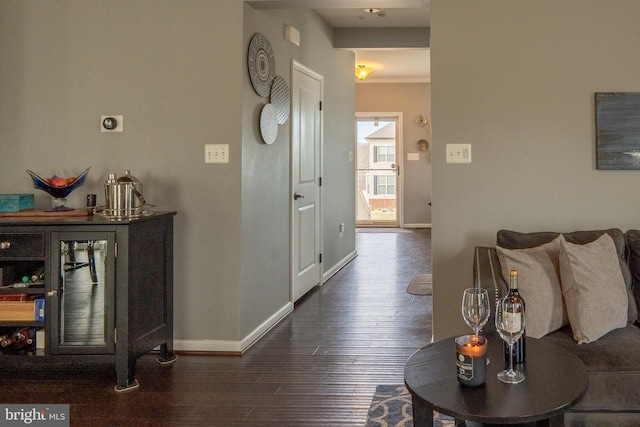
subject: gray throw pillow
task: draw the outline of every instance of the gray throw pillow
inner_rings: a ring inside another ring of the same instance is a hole
[[[581,245],[567,242],[562,236],[559,260],[562,288],[568,315],[574,338],[579,344],[593,342],[614,329],[625,327],[627,323],[628,294],[617,257],[615,245],[609,234],[604,234],[593,242]]]
[[[509,272],[514,269],[518,271],[518,284],[519,292],[525,303],[526,329],[526,335],[535,338],[539,338],[568,324],[567,314],[565,309],[560,281],[559,256],[562,238],[558,237],[550,242],[532,248],[522,249],[507,249],[500,247],[495,247],[499,257],[503,278],[509,283]]]

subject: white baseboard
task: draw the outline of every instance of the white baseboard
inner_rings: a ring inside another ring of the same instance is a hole
[[[327,271],[323,273],[322,279],[323,283],[330,279],[335,274],[352,260],[357,257],[357,251],[354,250]]]
[[[262,336],[282,320],[286,316],[293,311],[293,303],[289,302],[273,314],[253,331],[240,341],[216,340],[174,340],[174,350],[179,351],[234,353],[242,354],[245,351]],[[325,282],[356,257],[358,253],[354,250],[327,271],[323,273],[322,281]]]
[[[293,305],[290,301],[272,315],[241,341],[213,340],[174,340],[174,350],[179,351],[192,352],[207,352],[236,353],[241,354],[245,351],[263,335],[267,332],[286,316],[293,311]]]
[[[211,352],[234,353],[241,354],[241,341],[211,340],[180,340],[174,339],[174,351],[197,352]]]
[[[267,332],[278,323],[285,317],[292,312],[294,307],[292,302],[289,302],[271,316],[260,325],[252,332],[244,338],[241,342],[242,351],[245,351],[263,335]]]

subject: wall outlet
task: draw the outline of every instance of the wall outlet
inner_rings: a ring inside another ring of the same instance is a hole
[[[228,144],[205,144],[205,163],[229,163],[229,148]]]

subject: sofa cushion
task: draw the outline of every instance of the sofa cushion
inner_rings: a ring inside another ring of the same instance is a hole
[[[586,365],[589,376],[589,384],[587,393],[583,398],[572,410],[594,410],[607,411],[638,410],[638,386],[640,379],[640,328],[628,323],[625,328],[615,329],[594,342],[577,346],[572,336],[572,332],[569,326],[564,327],[547,335],[543,339],[559,345],[576,355]]]
[[[589,243],[594,241],[605,233],[612,237],[615,245],[622,274],[628,291],[629,300],[628,313],[628,320],[631,321],[638,319],[638,307],[634,300],[631,272],[627,263],[626,247],[627,247],[625,235],[620,229],[614,228],[605,230],[578,231],[567,233],[563,233],[565,240],[570,243],[581,244]],[[523,233],[506,230],[501,230],[497,232],[497,245],[509,249],[521,249],[534,247],[549,242],[558,237],[560,233],[554,232],[543,232]]]
[[[614,329],[626,327],[628,316],[628,295],[617,257],[615,245],[609,234],[604,234],[593,242],[584,244],[567,243],[561,235],[561,246],[559,260],[562,288],[568,315],[574,337],[579,344],[592,342]]]
[[[626,327],[613,330],[603,336],[599,340],[578,346],[572,336],[571,326],[566,326],[549,334],[541,339],[551,341],[569,350],[582,360],[590,374],[595,373],[616,372],[620,373],[629,372],[640,372],[640,328],[632,324],[628,323]]]
[[[640,230],[628,230],[626,234],[627,238],[627,243],[629,251],[629,257],[628,262],[633,281],[633,296],[635,297],[636,307],[638,307],[640,300]],[[638,320],[640,320],[640,314],[639,312]]]
[[[516,269],[519,273],[518,280],[519,293],[525,301],[526,319],[526,335],[535,338],[539,338],[569,323],[564,303],[560,281],[559,262],[559,255],[561,244],[561,238],[557,237],[550,242],[532,248],[522,249],[508,249],[500,247],[496,247],[500,262],[503,277],[508,278],[510,270]]]

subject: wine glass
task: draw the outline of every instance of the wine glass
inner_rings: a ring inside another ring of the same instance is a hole
[[[505,383],[514,384],[522,382],[525,378],[524,373],[513,370],[513,347],[516,341],[523,335],[525,328],[525,316],[524,305],[521,298],[515,296],[508,295],[501,300],[496,304],[495,321],[496,329],[501,338],[509,345],[509,369],[498,373],[498,379]]]
[[[462,302],[462,314],[465,322],[469,327],[473,329],[475,335],[477,335],[488,320],[490,313],[490,307],[488,291],[483,288],[469,288],[464,290]]]

